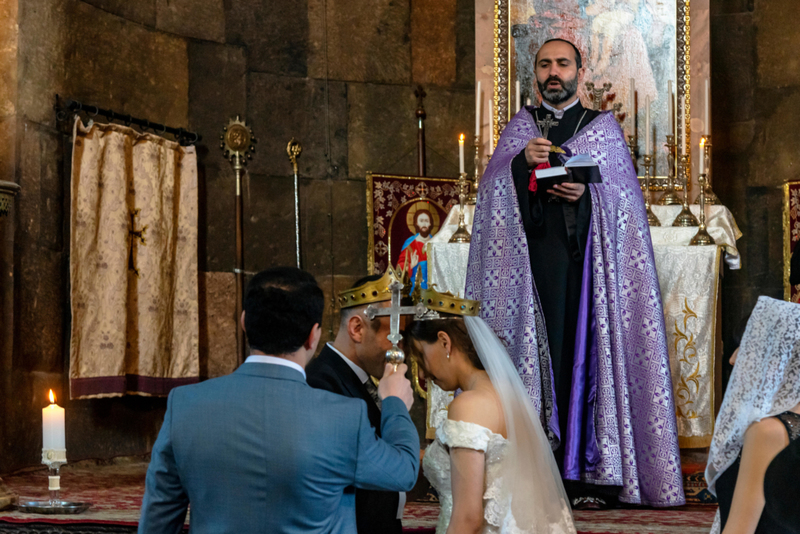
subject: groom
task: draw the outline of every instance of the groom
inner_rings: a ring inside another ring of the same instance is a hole
[[[371,377],[382,378],[385,370],[385,352],[393,345],[387,338],[390,331],[389,317],[384,316],[369,320],[364,313],[369,304],[378,307],[388,306],[392,293],[378,291],[376,296],[372,297],[371,286],[379,283],[383,276],[371,275],[358,280],[351,289],[339,295],[341,308],[339,329],[333,342],[325,345],[319,355],[307,367],[309,385],[344,396],[363,400],[367,406],[367,415],[377,437],[381,438],[382,403]],[[402,516],[406,498],[405,493],[401,492],[348,488],[350,492],[355,491],[357,530],[359,534],[383,533],[402,534]],[[355,295],[359,298],[362,293],[370,297],[355,301],[345,295]]]
[[[252,354],[233,374],[194,385],[177,388],[170,393],[164,422],[152,452],[138,533],[176,533],[181,531],[190,502],[192,534],[255,532],[284,533],[353,533],[356,528],[354,495],[345,488],[354,487],[396,492],[410,490],[416,482],[419,463],[419,437],[407,411],[414,399],[404,364],[395,373],[388,364],[376,392],[382,403],[380,418],[381,438],[376,437],[365,402],[311,388],[306,382],[304,368],[314,355],[321,333],[320,326],[324,305],[323,293],[311,275],[296,268],[282,267],[262,271],[249,282],[242,319]]]

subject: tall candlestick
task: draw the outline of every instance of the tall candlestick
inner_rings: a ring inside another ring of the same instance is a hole
[[[50,389],[49,396],[51,404],[42,410],[43,422],[43,449],[53,449],[60,450],[65,449],[65,409],[55,404],[54,393]]]
[[[522,108],[521,96],[520,81],[516,80],[515,88],[516,94],[516,98],[515,102],[517,106],[517,111],[518,111]]]
[[[674,123],[675,117],[674,119],[673,96],[673,89],[672,80],[668,80],[668,109],[670,125],[670,133],[673,134],[674,132]]]
[[[464,134],[461,134],[459,138],[459,173],[464,173],[465,171],[464,145]]]
[[[487,104],[489,119],[490,141],[488,153],[491,156],[493,152],[495,144],[495,132],[493,126],[493,103],[492,99],[488,99]]]
[[[707,78],[705,81],[705,98],[704,131],[704,135],[709,135],[710,131],[710,121],[709,106],[710,98],[709,81]]]
[[[476,90],[476,117],[475,136],[480,138],[481,113],[481,81],[478,80]]]
[[[686,156],[686,143],[688,135],[687,130],[685,116],[686,118],[686,97],[684,94],[681,102],[681,106],[679,118],[679,122],[681,126],[681,155]]]
[[[646,95],[645,106],[645,116],[646,118],[645,123],[646,127],[645,146],[645,154],[650,154],[651,147],[650,144],[650,133],[651,135],[650,126],[650,97]]]
[[[635,131],[635,118],[637,111],[635,107],[635,79],[631,77],[630,82],[630,88],[628,97],[628,107],[631,119],[630,128],[632,135]]]
[[[676,83],[676,85],[674,93],[671,97],[673,105],[673,114],[672,118],[673,122],[673,128],[672,132],[676,140],[678,139],[678,119],[677,115],[678,111],[678,103],[677,98],[678,88]]]
[[[706,139],[704,135],[700,141],[699,164],[699,173],[704,175],[705,171],[705,152],[704,148]]]

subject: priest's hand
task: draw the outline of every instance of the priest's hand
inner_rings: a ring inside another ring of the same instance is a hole
[[[560,184],[555,185],[554,189],[550,189],[546,192],[558,196],[570,202],[575,202],[579,200],[585,191],[586,187],[584,184],[578,183],[565,182]]]
[[[529,141],[525,149],[525,155],[528,166],[532,168],[540,164],[548,161],[550,150],[552,143],[546,139],[542,138],[536,138]]]
[[[383,378],[379,381],[378,394],[382,400],[388,397],[395,396],[401,399],[409,410],[413,404],[413,392],[410,381],[405,377],[408,367],[404,364],[399,364],[396,371],[392,364],[387,363],[384,371]]]

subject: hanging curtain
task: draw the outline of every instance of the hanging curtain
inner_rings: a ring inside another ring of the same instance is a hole
[[[71,399],[119,396],[126,394],[165,395],[174,387],[199,381],[199,347],[197,244],[197,169],[195,147],[184,147],[155,135],[143,134],[126,127],[110,124],[84,124],[75,120],[71,184],[70,264],[71,300],[70,383]]]

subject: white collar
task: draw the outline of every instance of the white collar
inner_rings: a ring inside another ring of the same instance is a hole
[[[369,374],[365,371],[359,367],[342,353],[333,346],[332,343],[327,343],[327,346],[342,358],[347,364],[355,373],[358,377],[361,383],[365,383],[369,378]]]
[[[576,98],[573,102],[564,108],[560,110],[553,107],[543,100],[541,103],[544,108],[554,113],[556,119],[561,119],[566,111],[570,109],[579,103],[581,99]]]
[[[266,355],[250,355],[245,361],[245,363],[262,363],[286,366],[296,370],[302,374],[305,379],[306,377],[306,373],[302,366],[301,366],[295,362],[287,360],[288,359]]]

